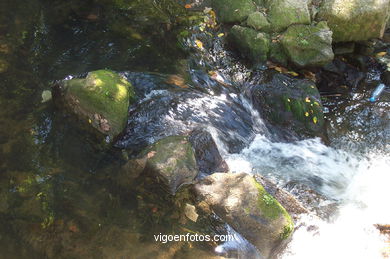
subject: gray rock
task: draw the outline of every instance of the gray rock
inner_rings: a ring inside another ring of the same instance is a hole
[[[270,29],[270,24],[264,14],[260,12],[254,12],[248,16],[248,18],[246,22],[247,26],[259,31],[268,32]]]
[[[195,185],[195,190],[200,199],[204,200],[217,215],[231,226],[260,250],[260,251],[265,258],[272,256],[273,252],[278,249],[291,234],[294,228],[293,221],[288,213],[277,200],[267,193],[262,185],[256,182],[254,178],[247,174],[217,173],[203,179],[202,181]]]
[[[288,27],[293,24],[310,24],[311,20],[309,11],[308,6],[308,0],[266,0],[266,6],[268,9],[268,19],[272,26],[272,30],[276,32],[280,32],[284,30]]]
[[[358,41],[362,41],[374,38],[382,38],[386,25],[389,13],[389,0],[324,0],[317,15],[316,19],[326,21],[333,32],[333,42]]]
[[[170,136],[162,139],[145,149],[142,153],[143,158],[139,161],[146,160],[145,167],[145,171],[167,186],[172,195],[176,193],[176,192],[181,186],[191,184],[194,180],[198,173],[198,170],[193,149],[190,142],[188,141],[187,137],[181,136]]]
[[[282,37],[281,42],[291,62],[300,67],[311,66],[321,66],[325,65],[333,60],[334,56],[332,48],[332,33],[324,21],[315,26],[309,25],[293,25],[289,27]]]
[[[234,45],[238,48],[241,54],[251,59],[253,63],[258,63],[266,61],[267,59],[270,46],[270,40],[268,35],[264,33],[259,32],[253,29],[236,25],[232,27],[230,34],[230,39]]]
[[[256,7],[252,0],[212,0],[212,7],[215,11],[220,21],[224,23],[237,23],[245,20],[248,16],[250,14],[256,11]]]

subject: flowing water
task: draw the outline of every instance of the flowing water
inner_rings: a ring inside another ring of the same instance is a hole
[[[285,132],[263,120],[261,114],[254,110],[244,92],[267,72],[261,66],[255,70],[247,69],[226,47],[220,30],[209,35],[197,26],[191,27],[193,35],[181,40],[182,46],[177,45],[177,33],[184,28],[174,24],[170,5],[159,5],[154,1],[132,1],[132,7],[118,13],[103,1],[95,1],[82,5],[76,0],[66,4],[61,1],[13,1],[1,0],[0,45],[0,59],[6,61],[8,68],[0,77],[0,258],[156,258],[205,258],[214,254],[214,250],[219,244],[159,244],[153,241],[153,233],[178,233],[182,230],[206,233],[234,233],[233,229],[217,220],[203,218],[196,224],[178,223],[171,197],[162,196],[158,188],[147,182],[137,181],[118,186],[119,168],[125,148],[128,155],[136,154],[140,148],[164,136],[185,133],[197,127],[206,127],[213,135],[223,156],[232,171],[264,175],[303,200],[307,198],[306,190],[314,190],[319,199],[309,196],[308,206],[312,214],[301,218],[292,240],[281,258],[360,258],[382,258],[389,245],[374,224],[390,224],[390,209],[388,205],[390,174],[390,95],[386,91],[376,103],[367,102],[370,93],[380,81],[377,70],[370,71],[363,85],[340,97],[328,97],[324,101],[330,145],[326,145],[319,139],[285,138]],[[116,144],[116,149],[106,153],[96,151],[90,141],[57,110],[49,103],[42,103],[41,94],[53,81],[107,67],[122,72],[136,87],[140,102],[130,108],[128,126],[124,136]],[[257,258],[260,253],[243,239],[235,243],[224,245],[235,251],[234,258]]]

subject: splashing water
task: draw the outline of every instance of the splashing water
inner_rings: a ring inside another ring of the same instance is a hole
[[[283,259],[330,258],[384,258],[382,252],[386,246],[384,238],[374,226],[376,224],[390,224],[390,208],[386,199],[390,196],[390,189],[388,185],[390,181],[390,155],[386,153],[369,153],[364,156],[326,146],[317,139],[312,139],[288,143],[282,143],[272,142],[263,136],[257,136],[252,144],[239,154],[228,155],[226,159],[232,171],[252,173],[260,173],[269,177],[282,186],[291,181],[305,183],[329,199],[337,200],[340,204],[339,209],[332,219],[327,221],[311,216],[304,217],[297,225],[316,226],[314,231],[309,227],[301,227],[297,229],[286,251],[282,256]]]

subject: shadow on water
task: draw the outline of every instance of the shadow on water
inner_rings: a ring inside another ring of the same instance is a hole
[[[164,244],[153,241],[153,234],[184,233],[190,231],[207,233],[224,232],[219,221],[211,222],[205,217],[195,224],[180,218],[181,204],[175,204],[176,199],[165,194],[146,180],[121,187],[114,181],[121,161],[116,154],[99,153],[82,133],[74,127],[50,104],[41,102],[41,92],[49,87],[51,82],[72,74],[81,74],[95,69],[106,68],[115,70],[148,71],[173,74],[177,72],[186,53],[178,43],[178,32],[187,22],[185,9],[170,1],[11,1],[5,0],[0,3],[0,176],[0,258],[170,258],[174,256],[186,257],[190,251],[196,257],[211,256],[212,244],[194,245],[203,249],[193,249],[189,243]],[[189,201],[189,195],[184,193],[180,201]]]

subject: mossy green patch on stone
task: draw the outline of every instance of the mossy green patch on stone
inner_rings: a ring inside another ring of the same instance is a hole
[[[260,12],[254,12],[249,15],[246,21],[247,26],[259,31],[268,32],[270,31],[270,24],[264,14]]]
[[[280,32],[284,30],[289,26],[293,24],[310,24],[311,20],[307,0],[268,0],[266,6],[268,9],[268,20],[271,22],[272,30],[276,32]]]
[[[332,48],[332,33],[324,21],[315,26],[309,25],[293,25],[289,27],[282,37],[281,42],[286,53],[290,60],[296,65],[301,67],[310,66],[323,66],[333,60],[334,56]]]
[[[212,7],[215,9],[217,16],[221,22],[226,23],[236,23],[244,21],[248,16],[250,14],[256,11],[256,7],[252,0],[212,0]]]
[[[253,180],[258,191],[258,206],[262,214],[265,218],[269,220],[273,220],[281,216],[285,217],[289,222],[293,222],[290,216],[283,206],[272,196],[266,191],[262,185],[258,183],[254,178]]]
[[[123,131],[126,124],[129,104],[135,102],[135,93],[132,85],[126,80],[118,74],[109,70],[96,70],[98,71],[89,72],[86,78],[82,79],[73,79],[64,81],[65,96],[64,101],[65,105],[82,120],[87,122],[100,132],[113,138]]]
[[[270,44],[270,39],[268,35],[264,33],[259,32],[253,29],[236,25],[232,27],[230,34],[230,39],[235,46],[237,47],[241,54],[251,59],[252,63],[258,63],[266,61],[268,56]]]
[[[365,0],[327,0],[322,3],[316,19],[320,21],[326,21],[333,32],[333,38],[334,42],[364,41],[373,38],[381,38],[385,30],[388,16],[389,5],[389,1]]]

